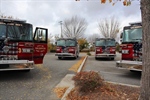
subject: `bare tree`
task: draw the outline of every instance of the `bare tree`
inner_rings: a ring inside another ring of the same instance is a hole
[[[48,38],[50,41],[51,44],[53,41],[53,37],[54,37],[50,32]]]
[[[62,28],[63,33],[62,31],[63,35],[63,36],[68,37],[74,37],[78,39],[83,37],[85,31],[87,27],[87,23],[85,19],[84,18],[76,17],[78,16],[74,16],[70,19],[66,19],[63,24],[63,30]]]
[[[54,39],[55,37],[55,41],[59,38],[59,34],[55,34]]]
[[[108,37],[116,39],[118,32],[119,34],[120,28],[120,24],[118,20],[117,20],[113,17],[109,18],[107,18],[103,20],[100,20],[98,23],[98,27],[101,35],[102,34],[105,38],[110,38]]]
[[[93,34],[88,37],[88,42],[90,43],[92,43],[96,40],[95,39],[100,37],[100,35],[96,33]]]

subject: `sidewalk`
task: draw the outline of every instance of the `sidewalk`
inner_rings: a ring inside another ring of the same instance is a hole
[[[74,88],[74,80],[73,82],[72,77],[76,74],[68,74],[59,82],[61,83],[57,84],[58,85],[54,88],[58,89],[56,88],[63,88],[61,89],[65,88],[63,89],[67,88],[67,89],[63,95],[61,99],[62,100],[66,100],[66,97],[70,91]],[[80,72],[81,71],[84,64],[88,56],[87,57],[87,53],[80,52],[82,53],[79,54],[79,58],[81,58],[85,56],[84,60],[83,61],[80,65],[77,71],[78,72]],[[62,93],[64,90],[61,90]]]

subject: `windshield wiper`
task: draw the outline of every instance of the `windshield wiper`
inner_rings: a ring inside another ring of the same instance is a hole
[[[134,40],[143,40],[141,39],[131,39]]]

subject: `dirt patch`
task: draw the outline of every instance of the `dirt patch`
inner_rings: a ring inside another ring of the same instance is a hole
[[[77,88],[76,87],[68,94],[66,98],[68,98],[65,100],[138,100],[139,95],[140,91],[140,88],[138,87],[134,87],[121,85],[117,84],[107,83],[105,81],[105,85],[103,85],[103,86],[96,89],[93,92],[89,91],[89,92],[85,94],[86,93],[79,93]]]

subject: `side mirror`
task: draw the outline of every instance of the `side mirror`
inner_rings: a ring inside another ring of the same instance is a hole
[[[55,42],[55,45],[57,45],[57,42]]]
[[[120,35],[121,40],[122,39],[123,33],[123,31]]]
[[[93,42],[93,45],[95,45],[95,42]]]
[[[122,39],[120,39],[120,42],[122,42]]]

